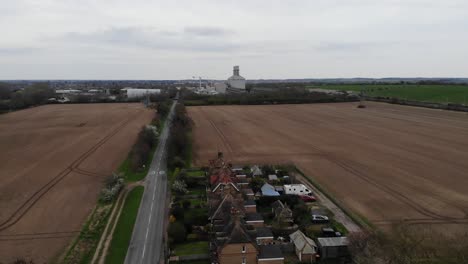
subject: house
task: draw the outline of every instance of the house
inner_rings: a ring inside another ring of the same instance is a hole
[[[257,165],[255,165],[251,167],[251,172],[253,177],[262,176],[263,174],[263,173],[259,166]]]
[[[261,188],[262,195],[265,196],[280,196],[280,194],[275,190],[274,186],[271,185],[267,183],[265,183]]]
[[[216,224],[224,225],[231,219],[231,215],[233,214],[241,216],[244,216],[245,214],[244,202],[242,198],[238,196],[234,196],[228,192],[221,201],[214,201],[210,203],[209,214],[209,219],[211,223]]]
[[[245,200],[244,203],[244,208],[246,213],[256,213],[257,211],[256,204],[255,200],[249,199],[251,200]]]
[[[291,241],[294,245],[296,254],[299,259],[300,262],[315,262],[317,253],[317,246],[315,242],[314,241],[299,230],[289,235]]]
[[[248,233],[245,227],[241,222],[240,219],[237,218],[225,227],[224,234],[222,237],[218,237],[215,242],[217,250],[216,255],[218,263],[223,264],[228,264],[235,263],[240,264],[253,263],[257,263],[258,248],[255,242]]]
[[[221,168],[215,173],[210,176],[211,192],[214,193],[218,193],[218,194],[230,192],[238,192],[240,191],[235,180],[236,180],[229,168],[225,167],[224,167],[222,168]]]
[[[270,244],[272,243],[274,238],[273,235],[272,231],[269,228],[265,227],[258,227],[255,229],[256,233],[256,239],[257,245],[265,245]]]
[[[349,256],[348,245],[348,241],[347,237],[320,237],[322,238],[317,238],[318,246],[321,257],[323,259],[338,258],[347,257]]]
[[[273,245],[260,245],[259,248],[258,263],[261,264],[283,264],[284,262],[284,256],[283,254],[280,246],[272,244]]]
[[[255,227],[263,227],[264,225],[264,220],[261,214],[257,213],[246,213],[245,216],[245,222],[249,225],[251,225]]]
[[[286,205],[284,204],[279,200],[278,200],[271,204],[272,210],[272,214],[273,212],[275,216],[275,220],[285,223],[292,223],[294,222],[293,217],[293,213],[291,209]]]

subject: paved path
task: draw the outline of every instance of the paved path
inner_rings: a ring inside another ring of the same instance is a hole
[[[360,226],[359,226],[347,215],[333,202],[325,195],[316,188],[306,179],[302,176],[296,173],[296,178],[313,191],[315,197],[320,201],[322,205],[328,208],[334,215],[335,221],[342,223],[349,232],[361,232],[362,230]]]
[[[169,135],[170,123],[173,117],[176,101],[174,101],[169,113],[163,130],[159,138],[159,143],[154,156],[147,175],[145,179],[145,189],[134,228],[131,241],[127,253],[125,261],[126,264],[135,264],[158,263],[162,256],[165,215],[167,183],[166,166],[166,145]]]

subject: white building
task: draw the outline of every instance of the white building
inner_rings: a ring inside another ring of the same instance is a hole
[[[229,77],[227,81],[227,90],[230,92],[245,92],[246,90],[246,79],[243,77],[239,75],[239,66],[234,66],[233,71],[233,76]]]
[[[215,90],[217,93],[222,94],[226,93],[226,89],[227,87],[226,83],[220,82],[218,82],[214,84]]]
[[[285,194],[296,195],[312,195],[312,191],[307,188],[304,184],[291,184],[289,185],[284,185],[284,188]]]
[[[138,98],[143,97],[147,95],[156,94],[160,94],[162,90],[158,89],[146,89],[132,88],[128,87],[123,89],[122,90],[122,91],[126,91],[127,98]]]

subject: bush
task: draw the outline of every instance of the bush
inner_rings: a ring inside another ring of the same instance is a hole
[[[187,187],[187,186],[184,181],[175,180],[172,186],[172,190],[180,194],[186,194],[188,192]]]
[[[172,163],[171,163],[173,168],[177,168],[175,167],[181,168],[185,167],[185,162],[181,157],[177,156],[172,159]]]
[[[124,183],[124,180],[122,175],[113,173],[113,175],[106,180],[106,188],[102,189],[100,194],[99,201],[104,203],[108,203],[112,202],[119,193],[123,187]]]
[[[186,239],[186,234],[187,236],[186,230],[183,224],[177,221],[175,222],[170,224],[168,231],[168,234],[170,238],[175,243],[181,243],[185,241]]]

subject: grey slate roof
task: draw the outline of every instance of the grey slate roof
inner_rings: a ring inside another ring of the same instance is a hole
[[[271,230],[269,228],[265,227],[257,227],[256,230],[256,234],[257,238],[264,238],[268,237],[269,238],[273,238],[273,234]]]
[[[319,246],[324,247],[331,247],[342,246],[346,246],[348,245],[348,241],[347,237],[324,237],[320,238],[317,238],[317,243],[318,241]]]
[[[264,220],[261,214],[257,213],[247,213],[245,217],[245,220],[248,221],[262,221]]]
[[[263,259],[267,259],[284,258],[281,248],[279,245],[260,245],[259,248],[259,253],[258,258],[259,260]]]

